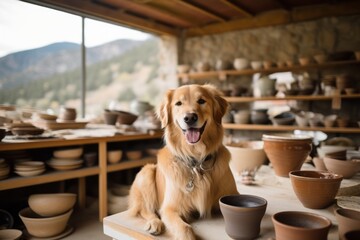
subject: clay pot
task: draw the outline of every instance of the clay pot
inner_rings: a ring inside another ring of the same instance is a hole
[[[118,117],[118,114],[115,112],[107,110],[105,110],[103,114],[103,116],[105,124],[111,125],[115,125]]]
[[[327,236],[331,225],[331,221],[325,217],[315,214],[306,212],[288,211],[280,212],[273,215],[272,218],[275,230],[275,234],[276,240],[314,240],[327,240]]]
[[[265,213],[267,205],[267,201],[260,197],[252,195],[245,195],[230,195],[221,197],[219,201],[220,209],[225,221],[225,230],[228,235],[229,236],[234,239],[255,239],[259,235],[260,231],[260,227],[261,221]]]
[[[325,171],[315,171],[299,170],[297,171],[293,171],[289,173],[293,189],[297,197],[303,205],[308,208],[315,209],[322,209],[327,207],[333,203],[336,195],[339,189],[341,182],[343,178],[341,175],[335,174]]]
[[[336,159],[328,157],[324,157],[324,163],[327,169],[332,172],[338,174],[342,175],[343,177],[347,179],[352,178],[359,170],[360,172],[360,160],[344,160]]]
[[[74,108],[65,107],[61,107],[58,119],[60,120],[58,121],[74,121],[76,119],[77,113],[76,109]]]
[[[123,152],[120,150],[111,150],[107,152],[107,162],[111,164],[117,163],[120,162],[120,161],[122,157]]]
[[[265,152],[268,158],[272,165],[276,175],[283,177],[289,177],[289,171],[299,170],[311,151],[312,149],[312,138],[308,136],[298,135],[263,135],[264,147]]]
[[[353,210],[349,209],[344,209],[340,208],[335,210],[335,216],[338,222],[338,230],[340,239],[345,239],[344,235],[348,232],[356,230],[360,230],[360,215],[358,211]]]

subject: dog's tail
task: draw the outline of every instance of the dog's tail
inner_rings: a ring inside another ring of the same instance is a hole
[[[159,205],[157,194],[156,181],[156,164],[146,164],[142,169],[137,175],[133,183],[130,191],[129,202],[129,213],[134,216],[139,215],[139,214],[146,219],[148,214],[153,214],[157,212]]]

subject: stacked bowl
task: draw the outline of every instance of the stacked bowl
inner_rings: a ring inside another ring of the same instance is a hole
[[[46,171],[45,164],[45,163],[41,161],[19,161],[15,163],[14,168],[16,174],[26,177],[39,175]]]
[[[264,134],[262,138],[264,142],[264,150],[277,176],[285,177],[289,177],[289,171],[299,170],[308,156],[312,149],[312,137],[304,135],[281,134],[275,135],[266,135]]]
[[[7,178],[9,174],[10,170],[9,166],[5,161],[4,159],[0,159],[0,180],[3,179]]]
[[[83,163],[83,159],[79,159],[83,153],[83,148],[81,147],[77,147],[73,148],[64,148],[56,150],[53,153],[53,158],[46,162],[52,168],[56,170],[69,170],[76,169],[81,167]]]
[[[23,209],[19,212],[19,216],[23,222],[26,228],[27,232],[31,237],[40,238],[45,238],[56,237],[62,235],[65,233],[71,233],[68,223],[70,217],[73,211],[73,208],[76,201],[76,194],[68,193],[56,193],[54,194],[34,194],[29,197],[28,201],[29,207]]]

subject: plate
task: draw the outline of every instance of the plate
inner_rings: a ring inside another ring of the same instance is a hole
[[[24,234],[26,238],[26,239],[31,240],[56,240],[61,239],[69,235],[74,231],[74,227],[67,225],[64,231],[58,235],[56,236],[41,238],[43,237],[37,237],[30,235],[26,229],[24,229]]]
[[[42,174],[44,171],[45,173],[45,168],[43,169],[36,170],[30,171],[13,171],[17,174],[24,177],[36,176]]]

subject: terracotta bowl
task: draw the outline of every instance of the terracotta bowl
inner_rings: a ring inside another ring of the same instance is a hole
[[[76,202],[76,194],[70,193],[52,193],[48,194],[34,194],[29,196],[28,203],[30,208],[37,214],[44,217],[50,217],[59,215],[63,214],[73,208]]]
[[[228,144],[227,147],[231,154],[231,158],[230,165],[236,173],[240,173],[246,170],[255,170],[261,167],[266,160],[266,155],[263,147],[264,145],[263,141],[240,141],[242,142]]]
[[[22,233],[22,231],[17,229],[1,229],[0,232],[0,239],[5,240],[16,240],[21,239]]]
[[[107,152],[107,159],[108,163],[112,164],[120,162],[120,161],[122,157],[123,152],[120,150],[111,150]]]
[[[299,170],[297,171],[293,171],[289,173],[293,189],[297,197],[303,205],[305,207],[313,209],[320,209],[325,208],[332,204],[339,189],[342,179],[343,179],[341,175],[335,174],[329,172],[323,171],[315,171]]]
[[[345,150],[353,150],[356,148],[351,146],[347,146],[329,145],[322,145],[316,149],[319,157],[322,158],[324,158],[326,154],[337,152]]]
[[[292,211],[285,211],[283,212],[279,212],[273,215],[272,218],[275,230],[275,234],[276,240],[314,240],[327,240],[327,236],[332,223],[329,219],[320,215],[306,212]]]
[[[76,148],[72,148],[60,149],[56,150],[53,152],[53,156],[56,158],[69,159],[79,159],[83,152],[83,148],[82,147],[78,147]]]
[[[239,195],[230,195],[221,197],[219,201],[220,209],[225,221],[225,231],[231,238],[236,239],[253,239],[257,238],[260,232],[260,227],[261,221],[265,213],[267,206],[267,201],[260,197],[252,195],[246,195],[243,194]]]
[[[115,125],[117,121],[118,118],[118,114],[115,112],[109,110],[105,110],[103,114],[103,116],[105,124],[111,125]]]
[[[348,179],[353,177],[356,173],[360,171],[360,160],[355,159],[349,160],[341,160],[328,157],[324,157],[324,163],[327,169],[332,172],[338,174],[342,175],[344,178]]]
[[[321,171],[327,171],[326,167],[324,163],[323,158],[316,157],[315,156],[312,160],[313,163],[316,169],[316,170]]]
[[[37,214],[29,208],[25,208],[18,213],[25,226],[30,235],[34,237],[43,238],[47,238],[55,236],[63,232],[65,229],[69,219],[73,211],[72,209],[67,212],[63,214],[52,217],[43,217]]]
[[[135,150],[131,151],[126,151],[126,157],[130,160],[139,160],[142,156],[142,151],[140,150]]]
[[[282,135],[263,135],[264,146],[264,150],[268,158],[272,165],[276,175],[283,177],[289,177],[289,171],[299,170],[308,156],[311,151],[312,147],[312,138],[308,136],[300,135],[296,135],[284,134]]]
[[[132,125],[137,119],[138,117],[139,116],[132,113],[123,111],[116,111],[118,114],[117,122],[120,124],[128,125]]]
[[[344,239],[344,237],[345,233],[356,230],[360,230],[360,215],[358,211],[347,209],[340,208],[335,210],[335,215],[336,219],[338,222],[338,230],[340,239]]]
[[[350,231],[345,233],[344,236],[344,240],[359,240],[360,238],[360,230],[353,230],[355,231]]]

